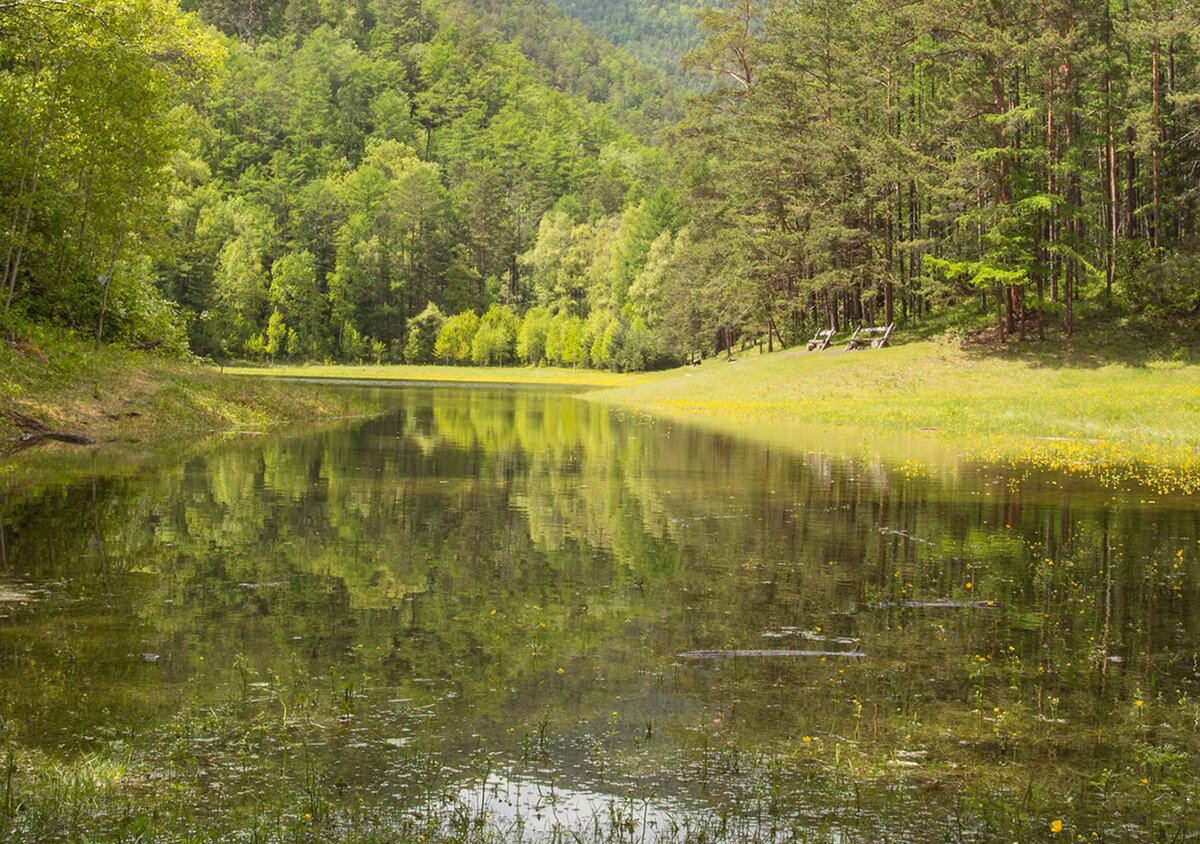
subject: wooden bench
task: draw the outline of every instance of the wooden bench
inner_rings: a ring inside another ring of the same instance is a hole
[[[834,329],[827,329],[818,332],[807,344],[807,350],[811,352],[814,351],[821,351],[829,347],[836,332]]]
[[[875,349],[883,348],[888,342],[894,329],[894,323],[885,326],[877,327],[859,327],[854,333],[845,347],[846,351],[856,350],[868,348]]]

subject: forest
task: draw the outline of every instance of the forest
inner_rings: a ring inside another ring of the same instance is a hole
[[[682,84],[606,41],[544,0],[267,0],[134,0],[66,4],[49,0],[11,0],[0,9],[0,167],[1,321],[55,324],[105,342],[149,345],[216,360],[541,364],[631,370],[663,367],[751,340],[789,347],[819,328],[938,321],[964,331],[990,325],[1000,339],[1072,334],[1087,313],[1118,313],[1164,325],[1182,324],[1200,309],[1196,226],[1200,96],[1196,47],[1200,10],[1180,0],[990,0],[986,3],[802,0],[730,0],[695,12],[696,46],[683,57],[691,82]],[[691,8],[650,4],[559,3],[629,49],[684,38]]]
[[[606,40],[630,53],[640,61],[660,68],[681,84],[696,88],[704,83],[701,77],[687,73],[682,59],[702,43],[698,23],[698,14],[705,4],[696,2],[663,3],[646,0],[554,0],[556,5]]]

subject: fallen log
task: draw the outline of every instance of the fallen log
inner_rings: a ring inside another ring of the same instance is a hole
[[[53,430],[37,419],[11,409],[0,409],[0,416],[22,433],[2,454],[6,456],[48,441],[54,441],[79,445],[93,445],[95,440],[84,435]]]

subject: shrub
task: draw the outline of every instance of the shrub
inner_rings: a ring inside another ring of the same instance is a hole
[[[597,369],[607,367],[609,352],[609,344],[606,339],[610,325],[614,321],[611,312],[598,310],[589,314],[583,325],[581,340],[581,344],[586,357],[583,363]]]
[[[1131,273],[1126,283],[1127,294],[1132,301],[1139,303],[1141,309],[1148,317],[1173,319],[1194,317],[1200,310],[1200,256],[1189,254],[1167,255],[1161,262],[1149,265],[1145,269]]]
[[[343,325],[340,343],[341,354],[343,361],[360,363],[371,353],[371,340],[360,333],[350,322],[346,321]]]
[[[434,361],[436,354],[436,345],[442,328],[446,321],[444,316],[436,304],[430,302],[422,312],[407,321],[407,338],[403,351],[403,358],[406,363],[415,364],[427,364]]]
[[[465,311],[445,320],[437,336],[434,353],[436,358],[451,363],[466,363],[472,358],[473,342],[480,325],[479,317],[472,311]]]
[[[635,317],[625,326],[611,352],[610,367],[622,372],[641,371],[663,367],[669,363],[669,357],[664,353],[660,339],[649,329],[641,318]]]
[[[520,326],[520,318],[507,306],[493,305],[481,320],[472,345],[472,360],[478,365],[503,365],[515,360],[517,334]]]
[[[564,311],[561,311],[551,319],[546,339],[546,359],[556,365],[574,367],[585,365],[587,361],[583,340],[583,320]]]
[[[547,357],[547,340],[551,325],[551,319],[548,309],[540,307],[536,307],[529,310],[525,315],[522,321],[517,335],[516,352],[521,361],[527,364],[534,365],[542,363]]]
[[[287,353],[288,328],[280,311],[276,308],[270,316],[266,333],[265,351],[272,360],[277,357]]]

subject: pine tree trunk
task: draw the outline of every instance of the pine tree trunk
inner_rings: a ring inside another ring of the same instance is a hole
[[[1162,140],[1160,58],[1161,44],[1158,32],[1158,3],[1152,0],[1154,35],[1152,43],[1152,117],[1153,137],[1151,149],[1152,177],[1152,192],[1153,226],[1152,239],[1156,251],[1161,250],[1162,244],[1161,228],[1162,224],[1161,213],[1161,144]]]

